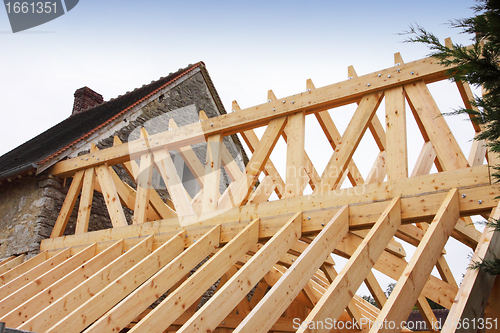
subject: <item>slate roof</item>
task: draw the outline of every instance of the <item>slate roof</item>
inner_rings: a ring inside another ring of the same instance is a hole
[[[42,133],[0,157],[0,180],[30,169],[35,169],[40,164],[56,157],[76,143],[89,136],[100,128],[105,126],[109,123],[128,110],[194,69],[200,67],[210,89],[222,113],[225,111],[214,88],[202,61],[178,71],[142,87],[83,112],[71,116]]]

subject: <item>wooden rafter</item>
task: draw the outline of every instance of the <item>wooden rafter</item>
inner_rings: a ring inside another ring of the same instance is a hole
[[[498,216],[498,185],[491,185],[490,172],[483,159],[496,160],[484,142],[474,142],[467,161],[426,85],[446,78],[446,70],[430,58],[404,63],[400,54],[394,54],[395,66],[360,77],[350,65],[347,81],[319,88],[308,79],[305,92],[278,99],[270,89],[267,103],[244,109],[233,101],[232,113],[209,119],[203,111],[199,112],[200,123],[179,127],[170,119],[168,132],[148,135],[143,128],[141,139],[122,144],[117,137],[113,147],[99,150],[93,145],[90,154],[56,164],[51,171],[57,177],[74,177],[51,237],[41,243],[42,254],[19,265],[21,258],[0,263],[0,320],[16,328],[40,332],[73,331],[99,332],[116,330],[197,332],[297,331],[296,320],[316,322],[330,318],[342,321],[405,321],[415,303],[431,330],[436,319],[427,299],[452,310],[442,333],[455,332],[450,320],[481,317],[494,280],[480,271],[469,271],[460,287],[451,273],[444,248],[449,236],[476,250],[474,260],[500,254],[497,237],[486,231],[482,235],[470,224],[472,215]],[[325,170],[319,170],[305,148],[305,118],[313,113],[333,150]],[[94,190],[103,194],[114,228],[88,233],[89,214]],[[409,176],[405,102],[409,105],[425,143]],[[352,158],[367,129],[376,143],[376,157],[369,173],[363,176]],[[252,156],[242,172],[226,146],[228,135],[239,133]],[[335,110],[329,109],[352,103],[359,104],[343,136],[334,125]],[[167,186],[175,211],[168,207],[151,185],[152,170],[156,167]],[[183,175],[176,172],[186,164],[202,189],[192,198],[182,184]],[[372,271],[373,269],[399,282],[390,297],[386,297]],[[269,158],[281,136],[286,144],[285,174],[277,172],[284,162]],[[81,198],[75,235],[62,236],[77,199]],[[377,303],[378,309],[354,294],[364,281]],[[115,170],[120,163],[137,186],[137,190],[123,181]],[[233,181],[223,194],[219,191],[221,167]],[[191,146],[207,141],[205,166]],[[472,90],[466,84],[456,83],[466,106]],[[347,258],[347,264],[337,272],[331,253]],[[385,97],[385,130],[375,112]],[[405,327],[382,329],[366,325],[360,331],[408,331]],[[401,240],[417,248],[409,261]],[[133,224],[127,226],[123,206],[133,210]],[[203,304],[203,294],[219,281],[214,294]],[[268,126],[260,140],[255,133],[254,128]],[[299,327],[299,331],[326,331],[327,329]],[[153,309],[147,308],[164,294],[165,298]],[[314,194],[303,195],[307,182]],[[343,188],[347,177],[353,187]],[[436,266],[439,277],[430,274]],[[479,134],[482,126],[474,126],[474,131]],[[434,164],[438,173],[429,174]],[[176,150],[175,160],[169,155]]]

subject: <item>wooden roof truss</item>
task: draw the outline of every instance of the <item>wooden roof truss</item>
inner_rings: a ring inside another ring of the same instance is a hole
[[[270,90],[267,103],[241,110],[235,101],[232,113],[209,119],[201,111],[200,122],[179,128],[172,120],[168,132],[150,135],[143,129],[139,140],[122,144],[116,137],[114,146],[100,151],[94,146],[89,154],[57,163],[51,171],[53,175],[73,179],[50,239],[42,241],[40,254],[24,262],[20,256],[0,263],[0,319],[10,327],[39,332],[118,332],[128,327],[132,332],[278,332],[331,331],[317,324],[328,319],[358,323],[360,332],[408,331],[408,327],[377,327],[367,322],[404,322],[416,304],[428,324],[436,321],[427,299],[451,310],[442,332],[455,332],[455,320],[481,317],[495,279],[478,270],[468,270],[459,288],[445,260],[444,247],[450,236],[474,250],[473,261],[500,254],[498,235],[487,227],[482,234],[471,223],[471,215],[500,217],[497,186],[492,184],[485,157],[494,165],[498,158],[488,152],[485,143],[475,140],[467,160],[428,90],[427,84],[446,79],[445,70],[430,57],[405,64],[397,53],[394,67],[359,77],[350,66],[349,80],[317,89],[309,79],[304,92],[278,100]],[[316,117],[334,151],[324,171],[320,175],[305,150],[305,116]],[[425,142],[412,174],[408,175],[405,102],[409,105]],[[368,128],[380,151],[369,174],[364,178],[352,157]],[[103,193],[114,229],[87,232],[94,190]],[[240,170],[222,141],[224,137],[239,132],[252,154],[245,170]],[[200,192],[192,198],[182,184],[170,154],[171,149],[178,152],[201,186]],[[328,110],[351,103],[359,104],[344,134],[339,133]],[[286,174],[282,175],[269,157],[280,137],[286,141]],[[172,197],[172,209],[151,186],[153,167],[159,171]],[[378,271],[397,281],[390,298],[386,297],[372,270]],[[62,236],[78,197],[80,197],[75,235]],[[124,183],[111,166],[121,164],[136,183],[135,188]],[[364,282],[378,304],[378,309],[355,294]],[[207,141],[206,163],[201,163],[190,146]],[[233,181],[223,193],[219,193],[220,171],[223,167]],[[456,83],[466,106],[473,93],[466,83]],[[332,252],[349,260],[339,272],[335,269]],[[385,129],[375,113],[385,97]],[[408,261],[401,240],[417,247]],[[128,226],[123,207],[134,210],[133,223]],[[253,129],[267,126],[260,140]],[[200,303],[204,294],[211,289],[209,300]],[[346,177],[353,187],[341,188]],[[303,195],[308,183],[314,193]],[[273,192],[280,199],[268,202]],[[435,266],[440,277],[430,274]],[[438,172],[429,174],[434,163]],[[476,134],[482,129],[473,123]]]

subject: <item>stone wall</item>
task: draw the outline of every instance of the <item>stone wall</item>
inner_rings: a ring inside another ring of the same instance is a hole
[[[0,258],[16,254],[26,253],[30,255],[38,253],[40,240],[49,237],[60,210],[70,184],[70,178],[63,187],[60,181],[49,178],[47,170],[37,177],[33,176],[15,180],[9,184],[0,186]],[[177,85],[159,95],[159,97],[133,114],[128,115],[117,125],[112,126],[114,131],[105,132],[96,140],[98,149],[102,149],[113,146],[113,139],[116,134],[123,142],[139,138],[140,127],[145,127],[150,135],[168,130],[169,119],[173,118],[179,127],[198,122],[198,112],[203,109],[209,117],[217,117],[220,113],[200,71]],[[100,193],[94,191],[94,196],[89,224],[89,232],[112,227],[104,200]],[[244,169],[243,157],[234,141],[234,137],[226,137],[223,142],[235,159],[242,170]],[[64,234],[74,234],[79,201],[77,200]],[[134,188],[135,184],[120,165],[113,168],[123,180]],[[194,149],[200,161],[204,164],[206,152],[206,143],[196,145]],[[154,175],[159,193],[165,201],[168,195],[155,169]],[[224,171],[221,176],[220,191],[224,190],[231,181]],[[195,180],[186,184],[190,193],[196,193],[198,188]],[[126,219],[131,223],[133,212],[125,208]],[[186,172],[186,167],[176,162],[179,173]],[[78,155],[88,153],[88,150],[81,150]],[[185,175],[184,180],[188,180],[190,175]],[[172,155],[177,159],[173,150]]]
[[[20,179],[8,184],[4,184],[0,189],[0,256],[1,258],[24,253],[30,256],[38,253],[40,241],[44,238],[49,237],[58,214],[65,197],[61,182],[50,178],[46,174]]]

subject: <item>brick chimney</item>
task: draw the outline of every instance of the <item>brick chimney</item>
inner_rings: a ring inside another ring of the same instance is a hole
[[[84,88],[77,89],[74,94],[75,99],[74,100],[74,104],[72,114],[73,115],[83,112],[87,110],[103,103],[103,96],[99,94],[91,89],[87,87],[82,87]]]

